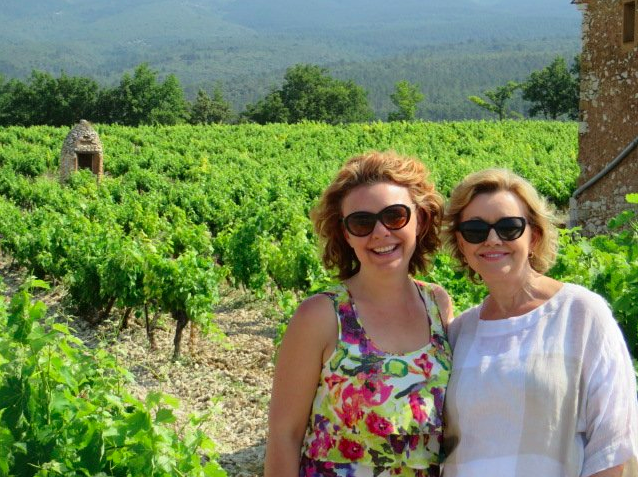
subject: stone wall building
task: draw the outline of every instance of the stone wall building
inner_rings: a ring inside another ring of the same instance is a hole
[[[581,80],[579,144],[579,162],[581,170],[578,189],[572,198],[570,212],[572,225],[581,225],[587,235],[606,231],[605,223],[622,210],[632,207],[625,202],[625,194],[638,191],[638,113],[638,0],[572,0],[583,14],[582,32]]]
[[[81,120],[68,134],[62,146],[60,161],[60,177],[62,181],[66,180],[70,173],[82,169],[89,169],[96,175],[99,181],[103,174],[103,150],[101,141],[97,133],[92,127],[89,122],[85,120]]]

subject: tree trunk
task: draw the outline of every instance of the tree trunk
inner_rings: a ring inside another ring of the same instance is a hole
[[[124,312],[121,320],[120,325],[119,331],[123,330],[128,329],[129,323],[129,319],[132,311],[132,307],[127,307]]]
[[[106,307],[103,312],[99,313],[97,318],[97,322],[101,322],[103,321],[110,316],[113,307],[115,303],[117,298],[113,297],[109,299],[109,300]]]
[[[186,326],[188,322],[188,317],[186,312],[182,310],[173,310],[171,313],[173,317],[176,321],[176,328],[174,340],[174,348],[173,361],[179,359],[180,355],[180,351],[182,335],[183,331]]]

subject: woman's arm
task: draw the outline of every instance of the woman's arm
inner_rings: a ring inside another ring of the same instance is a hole
[[[322,295],[316,295],[304,301],[290,321],[280,348],[273,383],[268,424],[269,428],[266,451],[265,472],[264,477],[297,477],[299,473],[299,466],[301,446],[307,425],[312,404],[317,388],[323,360],[334,348],[337,337],[337,319],[329,298]]]
[[[619,465],[596,473],[591,475],[591,477],[621,477],[623,472],[623,469],[624,465]]]
[[[585,336],[582,372],[582,382],[586,383],[584,387],[585,446],[584,455],[583,476],[613,477],[636,472],[629,471],[638,455],[638,404],[636,400],[636,378],[631,358],[622,333],[607,304],[599,295],[591,294],[589,298],[572,306],[571,312],[576,314],[583,323],[590,324],[590,329],[580,332]],[[582,312],[576,305],[585,308]],[[571,329],[572,334],[579,330]]]

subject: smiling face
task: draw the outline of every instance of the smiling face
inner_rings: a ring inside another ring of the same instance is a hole
[[[397,270],[407,274],[409,263],[416,246],[416,239],[419,222],[417,208],[412,199],[407,188],[388,182],[382,182],[371,185],[362,185],[355,188],[346,195],[341,204],[342,216],[345,217],[352,213],[361,211],[377,213],[391,205],[398,204],[404,204],[412,210],[410,221],[404,227],[398,230],[389,230],[378,220],[371,233],[362,237],[352,235],[344,227],[343,232],[347,242],[353,249],[361,265],[361,270],[373,268],[381,270]]]
[[[507,241],[501,239],[494,229],[490,230],[486,240],[477,244],[473,244],[465,240],[460,232],[456,232],[456,238],[460,249],[470,267],[481,276],[487,285],[503,282],[511,285],[515,282],[525,282],[533,272],[529,262],[529,255],[533,248],[535,233],[532,227],[528,225],[521,236],[515,240]],[[527,208],[524,202],[514,193],[507,191],[498,191],[491,193],[483,193],[476,195],[460,214],[460,222],[476,219],[480,219],[492,224],[505,217],[521,217],[528,218]]]

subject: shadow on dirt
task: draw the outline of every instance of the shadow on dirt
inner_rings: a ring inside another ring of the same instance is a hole
[[[244,448],[232,453],[220,454],[219,458],[219,462],[227,472],[229,477],[263,477],[263,471],[265,448],[265,440],[262,439],[258,444],[250,447]]]

